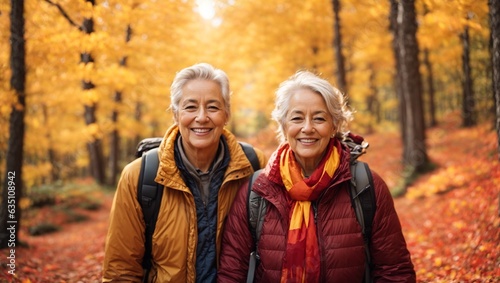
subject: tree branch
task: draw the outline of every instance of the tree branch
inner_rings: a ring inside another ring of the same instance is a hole
[[[55,3],[51,0],[45,0],[45,2],[49,3],[49,4],[57,7],[57,8],[64,18],[66,18],[70,24],[71,25],[78,28],[79,31],[82,31],[83,29],[80,25],[76,24],[70,17],[63,8],[62,6],[57,3]]]

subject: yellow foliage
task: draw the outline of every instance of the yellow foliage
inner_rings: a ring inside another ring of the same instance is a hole
[[[30,198],[26,197],[21,197],[19,204],[20,209],[24,211],[25,210],[31,206],[32,204],[32,202]]]
[[[83,99],[85,105],[91,106],[98,102],[99,100],[99,92],[95,89],[91,89],[83,91],[84,99],[84,101]]]
[[[335,60],[333,47],[333,14],[331,1],[321,0],[216,1],[216,13],[212,20],[203,19],[196,11],[196,1],[170,1],[124,0],[98,1],[93,5],[86,1],[62,0],[56,2],[68,13],[66,19],[56,7],[45,1],[26,0],[26,28],[27,96],[26,137],[27,158],[43,160],[50,146],[57,142],[56,152],[75,161],[75,167],[85,167],[87,162],[85,143],[99,138],[105,141],[111,131],[117,128],[122,136],[129,139],[163,133],[172,121],[170,113],[165,112],[169,104],[169,87],[177,71],[192,64],[204,61],[223,69],[229,76],[233,93],[231,104],[235,130],[250,135],[267,126],[274,103],[274,93],[279,84],[299,69],[308,69],[316,71],[333,83],[335,79]],[[344,0],[340,14],[343,43],[348,73],[349,91],[348,95],[353,107],[360,110],[358,125],[369,125],[374,113],[366,113],[366,98],[376,90],[383,113],[393,113],[399,104],[393,92],[394,64],[391,33],[388,28],[389,1]],[[472,35],[487,42],[488,37],[486,1],[463,0],[459,1],[426,0],[419,3],[419,44],[429,49],[436,82],[440,84],[438,100],[455,101],[461,87],[456,78],[459,74],[462,50],[458,35],[467,24]],[[0,104],[1,131],[7,133],[7,120],[16,97],[10,88],[9,49],[9,6],[4,0],[0,5]],[[487,79],[482,75],[486,67],[482,65],[488,53],[486,44],[483,50],[474,50],[479,88],[486,89]],[[454,175],[454,181],[445,182],[447,188],[459,187],[468,174],[457,167],[441,173],[441,179]],[[89,105],[96,106],[96,123],[85,127],[83,111]],[[94,31],[87,35],[79,29],[85,19],[93,19]],[[80,62],[82,52],[90,53],[95,62],[84,64]],[[118,111],[118,122],[114,125],[109,118],[113,109]],[[82,91],[82,81],[94,84],[95,88]],[[116,91],[122,92],[122,101],[118,105],[113,98]],[[417,188],[408,193],[417,197],[425,195]],[[435,185],[428,190],[435,193],[443,189]],[[130,39],[126,40],[127,27],[131,29]],[[369,84],[370,74],[374,74],[373,85]],[[138,108],[142,116],[135,117]],[[424,15],[423,4],[429,11]],[[465,19],[470,11],[473,17]],[[438,185],[443,180],[433,180]],[[0,141],[4,146],[5,136]],[[480,166],[474,170],[485,170]]]
[[[49,176],[51,172],[52,166],[53,165],[48,162],[42,162],[39,164],[34,165],[32,164],[26,164],[22,166],[24,166],[23,173],[23,179],[27,188],[33,187],[33,186],[42,184],[44,177]]]
[[[98,124],[94,123],[93,123],[86,126],[85,130],[87,138],[87,141],[90,142],[94,141],[96,139],[101,138],[102,132]]]

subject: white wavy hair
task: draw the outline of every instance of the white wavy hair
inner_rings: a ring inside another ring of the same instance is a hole
[[[183,94],[182,89],[189,81],[197,79],[204,79],[216,82],[220,86],[224,102],[225,110],[227,117],[230,117],[231,112],[230,105],[230,99],[231,93],[228,76],[225,72],[220,69],[215,68],[211,65],[207,63],[199,63],[183,69],[177,73],[173,81],[170,89],[171,97],[171,101],[170,108],[176,118],[179,110],[179,104]]]
[[[285,139],[284,127],[286,122],[286,117],[288,113],[290,105],[290,99],[295,92],[300,89],[309,89],[322,96],[326,104],[328,111],[332,118],[335,129],[335,136],[342,139],[347,131],[347,123],[352,120],[353,113],[349,110],[343,95],[339,90],[331,85],[328,81],[309,71],[299,71],[285,81],[281,83],[275,94],[275,107],[272,113],[272,119],[278,123],[278,138],[283,142]]]

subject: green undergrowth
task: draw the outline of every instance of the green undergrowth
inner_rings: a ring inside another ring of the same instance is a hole
[[[413,167],[409,167],[404,170],[403,177],[399,181],[397,185],[391,189],[391,195],[396,198],[398,197],[402,197],[407,193],[407,188],[411,186],[421,177],[437,169],[438,165],[434,163],[429,161],[429,162],[420,168],[420,171],[415,170]]]
[[[103,195],[110,193],[109,189],[101,186],[91,181],[76,181],[64,184],[60,183],[48,184],[42,186],[30,188],[20,203],[22,211],[22,225],[30,235],[37,236],[55,232],[64,229],[65,224],[88,221],[90,212],[99,210],[102,206],[103,202]]]

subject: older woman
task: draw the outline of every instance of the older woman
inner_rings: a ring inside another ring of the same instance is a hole
[[[363,282],[365,267],[365,251],[361,228],[357,221],[349,193],[349,184],[351,180],[349,150],[341,141],[346,132],[346,126],[352,115],[345,107],[342,94],[325,80],[310,72],[301,71],[282,83],[276,93],[276,106],[271,116],[279,123],[279,133],[283,142],[273,154],[264,171],[255,181],[252,190],[268,201],[257,249],[260,259],[255,276],[255,282]],[[372,172],[377,207],[373,222],[370,248],[373,266],[371,273],[374,280],[381,282],[415,282],[415,273],[397,215],[387,186],[380,176]],[[247,206],[248,190],[244,185],[236,197],[228,217],[223,239],[218,282],[245,282],[253,243],[252,236],[249,230]]]
[[[230,91],[228,79],[224,72],[207,64],[203,63],[189,67],[178,72],[171,86],[171,109],[173,113],[175,124],[168,129],[159,148],[159,168],[155,181],[164,186],[162,201],[152,240],[152,269],[146,282],[216,282],[217,261],[221,244],[221,233],[224,221],[238,189],[253,172],[251,165],[233,134],[224,128],[230,117]],[[112,206],[109,229],[106,241],[103,271],[103,282],[141,282],[143,275],[143,268],[141,264],[145,251],[145,225],[141,208],[137,198],[137,189],[141,160],[137,159],[125,167],[119,182]],[[265,165],[266,161],[262,151],[256,150],[261,166]]]

